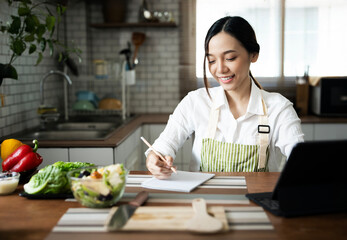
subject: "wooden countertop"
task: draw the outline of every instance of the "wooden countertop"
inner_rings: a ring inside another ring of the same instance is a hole
[[[278,217],[266,212],[275,230],[230,231],[226,233],[211,234],[207,235],[197,234],[191,234],[187,232],[161,232],[157,231],[145,232],[83,233],[51,233],[52,229],[67,210],[69,208],[78,208],[82,206],[79,203],[62,200],[30,200],[17,195],[23,190],[23,186],[18,186],[14,194],[4,196],[0,196],[0,239],[12,240],[16,239],[27,240],[55,239],[81,239],[85,240],[92,239],[140,239],[144,240],[163,239],[184,239],[188,240],[199,239],[282,239],[333,239],[335,240],[344,239],[347,234],[347,213],[328,214],[291,218],[286,218]],[[280,174],[272,171],[266,173],[216,173],[220,175],[245,176],[249,193],[259,192],[272,191]],[[227,193],[229,189],[220,189],[220,193]],[[148,174],[148,172],[131,172],[135,174]],[[155,203],[146,203],[145,206],[157,205]],[[181,203],[176,203],[170,205],[188,205]],[[249,205],[256,206],[251,201]],[[215,194],[218,189],[213,189]],[[130,191],[127,187],[126,192]],[[195,193],[197,189],[191,192]],[[140,187],[138,191],[142,190]]]
[[[102,140],[81,140],[75,141],[47,140],[40,140],[40,147],[117,147],[121,143],[133,132],[139,127],[144,124],[166,124],[169,117],[169,113],[163,113],[161,114],[142,114],[134,117],[133,119],[123,126],[115,130],[108,139]],[[300,117],[303,124],[312,123],[347,123],[347,118],[337,118],[320,117],[312,115],[309,115]],[[24,141],[24,143],[31,144],[31,142]]]
[[[322,117],[314,115],[308,115],[304,116],[299,116],[303,124],[316,123],[326,123],[330,124],[343,123],[347,123],[347,118],[345,117]]]

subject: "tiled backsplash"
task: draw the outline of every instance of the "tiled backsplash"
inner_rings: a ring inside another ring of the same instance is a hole
[[[119,77],[112,76],[106,80],[97,80],[93,75],[93,59],[104,59],[116,63],[121,63],[124,59],[124,55],[119,55],[120,51],[127,47],[127,43],[131,38],[133,32],[145,32],[146,40],[140,48],[138,53],[139,63],[136,68],[136,84],[129,87],[130,113],[172,112],[179,101],[179,75],[180,27],[174,28],[111,28],[103,29],[91,28],[87,23],[103,23],[102,6],[97,0],[90,5],[89,12],[85,1],[70,1],[65,19],[68,43],[73,40],[76,45],[82,50],[82,63],[77,63],[80,75],[76,77],[69,73],[73,83],[69,88],[69,103],[70,109],[75,100],[75,92],[81,90],[92,90],[101,98],[108,94],[115,94],[121,100]],[[6,79],[0,88],[0,93],[5,94],[5,105],[0,108],[0,136],[6,135],[38,125],[39,121],[36,111],[40,103],[39,84],[41,77],[50,70],[58,68],[55,60],[46,55],[40,65],[35,66],[36,56],[23,55],[14,64],[19,72],[19,81]],[[63,82],[53,77],[45,82],[45,101],[62,109],[63,95]],[[165,11],[170,11],[178,25],[180,16],[180,0],[154,0],[147,0],[152,10]],[[127,22],[137,22],[139,7],[143,0],[128,0],[127,5]],[[7,37],[0,32],[0,63],[6,63],[10,57],[7,42]],[[0,1],[0,8],[1,20],[6,20],[10,15],[6,2]],[[60,28],[65,24],[61,24],[59,31],[63,37],[65,32]]]

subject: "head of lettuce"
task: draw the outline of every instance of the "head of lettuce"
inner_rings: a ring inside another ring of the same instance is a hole
[[[68,178],[67,177],[67,172],[74,169],[90,166],[94,166],[95,165],[90,163],[74,162],[66,162],[58,161],[51,165],[49,165],[39,170],[38,173],[33,176],[28,183],[24,185],[24,189],[26,193],[31,194],[54,194],[67,193],[71,192]]]

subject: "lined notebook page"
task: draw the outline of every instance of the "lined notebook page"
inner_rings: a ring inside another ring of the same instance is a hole
[[[172,191],[185,192],[189,192],[191,191],[198,186],[214,176],[215,174],[197,172],[177,171],[177,174],[172,174],[170,178],[169,179],[161,180],[157,179],[154,177],[143,182],[142,182],[141,186],[145,188],[160,190]]]

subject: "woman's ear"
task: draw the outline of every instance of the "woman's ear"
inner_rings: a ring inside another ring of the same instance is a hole
[[[253,53],[251,53],[251,62],[253,63],[257,61],[259,54],[260,53],[255,52]]]

